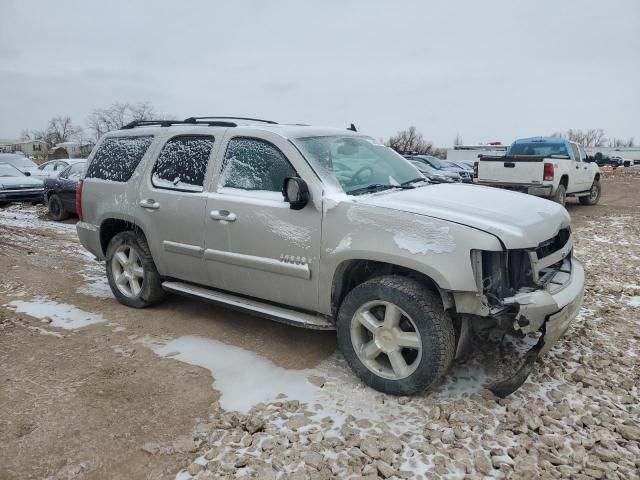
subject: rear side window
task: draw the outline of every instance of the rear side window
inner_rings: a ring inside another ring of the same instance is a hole
[[[121,182],[125,182],[130,179],[137,166],[152,142],[153,136],[141,136],[139,137],[110,137],[103,140],[87,170],[86,177]]]
[[[173,189],[183,191],[202,192],[203,188],[205,175],[209,159],[214,143],[214,137],[210,136],[180,136],[172,138],[164,145],[154,166],[151,177],[153,186],[160,188]]]
[[[222,186],[250,190],[259,190],[281,192],[285,177],[294,177],[298,175],[285,156],[277,147],[266,141],[254,138],[237,137],[230,140],[225,154],[222,177]]]

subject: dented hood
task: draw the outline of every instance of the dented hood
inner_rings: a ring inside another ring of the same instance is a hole
[[[457,184],[423,185],[415,189],[386,191],[359,198],[358,203],[367,204],[404,211],[441,219],[476,228],[497,236],[508,249],[528,248],[536,246],[541,242],[549,239],[556,235],[560,229],[570,225],[570,217],[566,209],[555,202],[525,194],[485,186]]]

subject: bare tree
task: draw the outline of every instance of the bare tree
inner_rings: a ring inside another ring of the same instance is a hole
[[[459,146],[464,144],[463,140],[460,134],[458,133],[454,139],[453,144],[455,146]]]
[[[400,131],[395,135],[390,137],[385,143],[385,145],[402,154],[412,153],[421,154],[431,154],[434,150],[433,144],[423,139],[422,133],[417,132],[416,126],[410,126],[408,129]]]
[[[149,120],[156,116],[155,108],[148,102],[139,102],[135,104],[125,103],[115,103],[105,108],[95,109],[89,117],[88,122],[88,127],[95,142],[109,131],[116,130],[133,121]]]
[[[20,140],[24,141],[31,140],[45,140],[47,136],[47,130],[35,130],[23,129],[20,135]]]
[[[82,135],[83,129],[79,126],[73,124],[70,116],[58,116],[50,119],[46,130],[43,137],[40,138],[45,141],[49,148],[59,143],[75,140]],[[34,132],[34,138],[38,138],[35,135],[39,136],[40,132]]]
[[[599,147],[604,146],[607,140],[604,131],[601,129],[589,129],[584,131],[579,129],[574,130],[569,128],[565,133],[557,132],[552,134],[553,137],[560,137],[577,143],[586,147]]]
[[[616,138],[611,138],[609,141],[609,147],[615,147],[613,148],[624,147],[634,147],[635,145],[633,136],[627,140],[620,139]]]

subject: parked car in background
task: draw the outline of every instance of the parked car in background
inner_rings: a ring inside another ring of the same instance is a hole
[[[77,214],[76,209],[76,191],[79,181],[82,177],[86,166],[86,159],[80,161],[76,161],[69,165],[55,177],[46,178],[44,181],[44,199],[48,207],[50,215],[54,220],[59,221],[66,219],[72,214]]]
[[[24,173],[12,165],[7,163],[0,163],[0,206],[15,201],[24,201],[38,203],[43,200],[43,192],[44,190],[42,181],[30,177],[29,173]]]
[[[474,175],[478,184],[503,188],[548,198],[564,206],[567,196],[579,197],[580,204],[593,205],[598,203],[601,194],[600,171],[597,164],[587,157],[583,147],[574,142],[555,137],[534,137],[516,140],[509,148],[505,156],[480,156],[474,167]]]
[[[428,164],[424,163],[414,160],[409,161],[432,183],[458,183],[463,182],[461,178],[457,173],[444,170],[437,170]]]
[[[471,173],[472,175],[473,169],[473,161],[454,161],[446,160],[446,161],[455,165]]]
[[[37,169],[31,172],[33,177],[38,178],[44,181],[44,179],[58,176],[58,175],[70,165],[80,162],[85,162],[87,159],[62,159],[58,160],[52,160],[44,163],[38,166]]]
[[[435,157],[427,155],[410,155],[404,157],[410,160],[414,160],[426,164],[439,171],[446,171],[455,173],[460,176],[462,182],[468,183],[472,183],[472,172],[464,169],[448,161],[439,159]]]
[[[0,163],[5,163],[9,164],[13,166],[19,170],[24,173],[28,173],[32,174],[38,169],[38,165],[34,162],[28,158],[23,155],[19,154],[10,154],[0,153]]]

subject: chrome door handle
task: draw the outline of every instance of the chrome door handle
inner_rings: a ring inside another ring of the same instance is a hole
[[[210,212],[210,218],[214,220],[221,221],[225,221],[232,222],[236,221],[237,217],[235,213],[224,210],[214,210]]]
[[[160,208],[160,204],[156,201],[152,199],[144,199],[139,202],[139,206],[143,208],[148,209],[155,210]]]

